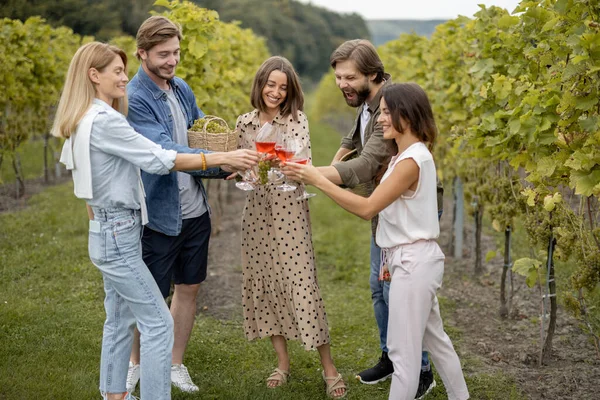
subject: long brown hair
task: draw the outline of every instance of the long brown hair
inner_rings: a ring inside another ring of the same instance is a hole
[[[91,105],[96,95],[95,85],[89,78],[88,72],[92,67],[101,72],[117,57],[121,57],[126,71],[127,67],[127,57],[124,51],[117,47],[108,44],[97,42],[89,42],[78,49],[70,63],[65,82],[56,113],[51,134],[57,137],[68,138],[75,132],[79,123]],[[112,107],[127,116],[127,95],[121,98],[113,100]]]
[[[392,124],[397,131],[403,133],[400,118],[404,119],[418,139],[426,144],[431,152],[434,146],[437,134],[437,129],[431,106],[428,97],[422,88],[417,83],[398,83],[389,85],[383,88],[382,95],[392,118]]]
[[[251,105],[261,112],[266,112],[267,107],[262,97],[262,93],[265,86],[271,73],[276,70],[283,72],[287,77],[287,94],[285,99],[280,106],[281,113],[284,117],[291,114],[294,120],[298,121],[298,111],[303,111],[304,97],[298,76],[292,65],[286,58],[279,56],[273,56],[268,59],[260,66],[254,78],[251,93]]]

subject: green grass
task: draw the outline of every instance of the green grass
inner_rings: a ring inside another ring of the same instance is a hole
[[[29,140],[21,145],[17,150],[21,163],[21,168],[25,179],[33,179],[43,176],[44,172],[44,163],[43,159],[44,155],[44,145],[43,140]],[[2,164],[0,166],[0,184],[7,184],[15,182],[16,178],[12,163],[12,156],[4,155]],[[52,144],[56,146],[56,144],[53,139]],[[48,156],[52,157],[52,153]]]
[[[87,257],[87,227],[84,203],[74,198],[71,183],[51,188],[32,198],[28,209],[0,215],[0,369],[0,399],[98,399],[98,372],[102,326],[104,317],[101,275]],[[333,355],[337,366],[350,384],[349,397],[353,399],[387,399],[390,382],[377,386],[360,385],[352,379],[355,372],[374,363],[378,356],[378,334],[372,311],[368,278],[370,224],[347,213],[320,193],[310,201],[319,278],[331,329]],[[173,399],[324,399],[325,395],[316,351],[305,351],[297,342],[290,342],[292,376],[289,385],[275,390],[266,389],[264,380],[275,365],[275,356],[268,340],[249,342],[244,338],[240,319],[222,321],[201,315],[197,320],[186,355],[186,363],[201,390],[200,394],[188,395],[174,390]],[[473,375],[466,378],[474,399],[520,399],[514,380],[504,375]],[[311,128],[315,164],[327,164],[339,143],[339,135],[324,126],[313,124]],[[444,389],[440,385],[427,400],[447,399]],[[448,326],[448,331],[460,351],[460,330]],[[443,313],[453,312],[455,304],[442,298]],[[468,358],[463,358],[466,370],[470,370]]]

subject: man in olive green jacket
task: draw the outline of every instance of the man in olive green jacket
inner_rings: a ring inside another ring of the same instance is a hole
[[[336,83],[349,106],[357,108],[357,115],[354,125],[347,136],[342,139],[341,145],[334,157],[330,166],[319,167],[320,172],[334,183],[352,188],[362,183],[366,186],[365,195],[371,195],[392,155],[397,151],[393,142],[384,140],[381,126],[377,123],[380,113],[380,102],[383,88],[391,83],[391,76],[384,71],[384,67],[374,47],[369,41],[357,39],[345,42],[332,53],[330,63],[335,72]],[[374,237],[377,221],[376,216],[372,221],[373,234],[371,240],[371,262],[370,283],[374,310],[379,332],[382,354],[378,363],[373,367],[359,373],[356,378],[364,384],[375,384],[389,378],[393,372],[393,366],[388,357],[387,336],[389,282],[379,280],[381,250],[375,242]],[[417,398],[421,398],[435,386],[426,351],[424,352]],[[354,150],[357,156],[353,158],[348,157]]]

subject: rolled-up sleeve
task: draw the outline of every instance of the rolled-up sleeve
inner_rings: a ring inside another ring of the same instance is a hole
[[[334,166],[338,172],[344,185],[351,188],[359,184],[372,181],[390,153],[391,147],[391,142],[383,139],[383,133],[378,123],[374,131],[365,145],[361,153],[358,157],[351,160],[334,164]]]
[[[354,127],[346,136],[342,138],[340,146],[341,147],[346,149],[353,150],[355,147],[352,140],[352,137],[354,133],[355,127]]]
[[[128,115],[127,120],[136,131],[141,135],[164,148],[168,150],[173,150],[179,153],[198,154],[200,153],[209,154],[213,152],[205,149],[192,148],[176,143],[166,132],[156,118],[148,105],[141,100],[137,95],[129,99]],[[214,167],[204,170],[180,171],[201,178],[224,178],[231,175],[218,167]],[[201,110],[194,104],[192,111],[194,118],[204,116]]]
[[[136,132],[129,124],[124,116],[115,114],[101,113],[96,118],[94,122],[94,133],[91,137],[91,145],[104,152],[110,154],[123,158],[148,173],[164,175],[168,174],[174,166],[175,160],[177,153],[175,150],[167,150]]]

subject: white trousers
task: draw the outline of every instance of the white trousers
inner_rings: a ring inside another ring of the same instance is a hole
[[[436,292],[441,286],[443,277],[445,257],[436,241],[422,241],[397,247],[389,259],[392,278],[389,297],[389,312],[387,346],[389,350],[389,358],[393,363],[394,369],[389,400],[413,400],[418,389],[422,350],[429,351],[430,356],[445,386],[449,400],[464,400],[470,398],[458,357],[448,336],[444,331]]]

